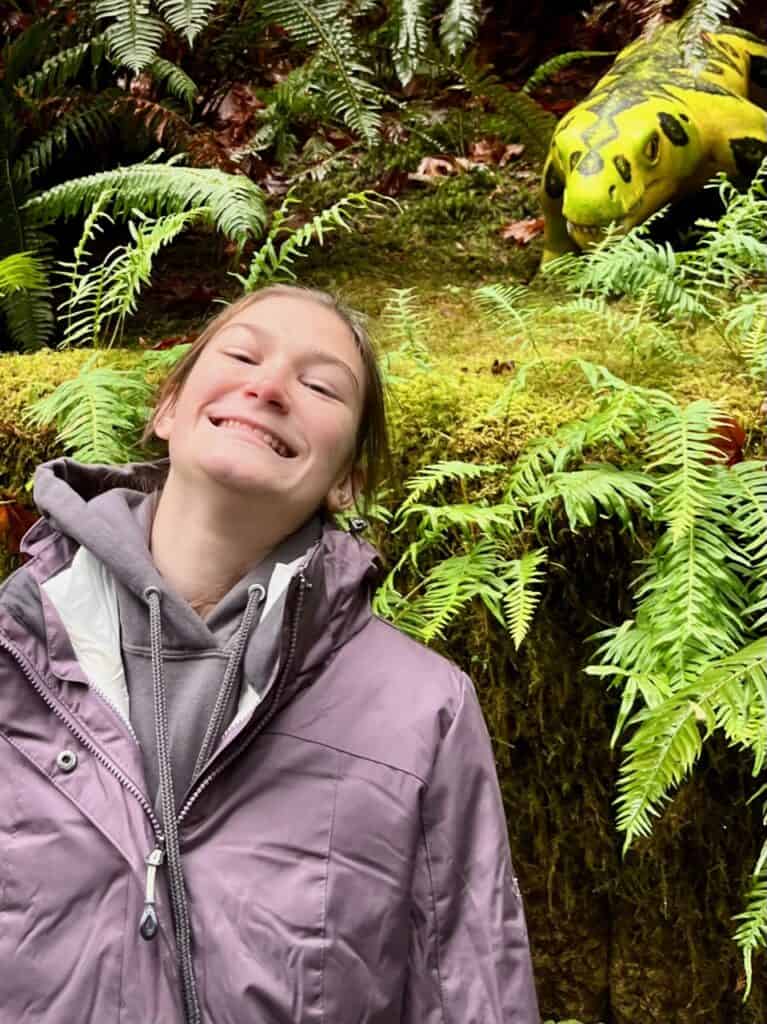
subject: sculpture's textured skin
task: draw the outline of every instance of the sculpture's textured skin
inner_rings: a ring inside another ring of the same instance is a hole
[[[589,95],[563,118],[554,134],[542,178],[542,203],[545,217],[544,262],[566,252],[582,249],[598,238],[611,221],[626,230],[642,222],[662,206],[699,188],[719,170],[740,179],[752,176],[767,153],[767,112],[753,101],[754,92],[767,88],[767,45],[745,31],[725,27],[702,38],[704,58],[698,71],[684,65],[677,23],[667,24],[649,40],[641,39],[626,47]]]

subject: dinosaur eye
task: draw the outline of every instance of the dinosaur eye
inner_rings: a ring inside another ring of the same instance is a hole
[[[582,155],[582,151],[574,151],[570,157],[569,165],[571,171],[574,170]]]
[[[654,132],[650,137],[644,147],[644,155],[651,163],[655,163],[657,161],[659,153],[659,136],[657,132]]]

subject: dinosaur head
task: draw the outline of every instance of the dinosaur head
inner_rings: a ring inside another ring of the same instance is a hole
[[[586,103],[564,119],[555,133],[544,174],[544,189],[549,199],[561,196],[562,212],[570,238],[581,249],[599,240],[611,223],[623,232],[645,220],[679,191],[680,182],[694,173],[701,160],[700,132],[681,104],[662,99],[633,97],[612,103],[608,101]]]

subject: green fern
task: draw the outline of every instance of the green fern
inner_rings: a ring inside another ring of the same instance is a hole
[[[396,0],[392,16],[391,29],[394,39],[392,47],[392,57],[395,69],[402,85],[406,86],[415,74],[430,42],[429,10],[431,5],[430,0]]]
[[[578,51],[570,51],[554,56],[537,67],[533,73],[527,79],[522,87],[522,91],[527,94],[532,93],[552,77],[573,64],[582,60],[605,57],[614,56],[617,51],[606,51],[580,50]]]
[[[18,291],[32,291],[41,290],[47,287],[47,276],[43,262],[32,251],[13,254],[0,260],[0,299]]]
[[[546,156],[557,121],[555,117],[536,103],[530,96],[520,91],[512,92],[486,67],[478,67],[475,58],[471,54],[461,65],[445,68],[441,65],[436,66],[455,76],[472,95],[486,97],[500,116],[508,122],[510,134],[518,135],[530,155],[542,162]]]
[[[266,220],[266,210],[261,189],[245,177],[229,175],[217,170],[184,167],[173,164],[143,163],[67,181],[29,200],[21,207],[26,223],[32,225],[45,225],[59,219],[82,215],[104,190],[113,192],[112,215],[117,219],[126,218],[136,207],[148,215],[179,212],[185,209],[207,207],[216,228],[239,245],[262,234]]]
[[[408,495],[400,507],[399,512],[400,516],[404,516],[412,505],[421,502],[423,498],[449,483],[476,480],[487,475],[497,474],[505,468],[502,464],[484,464],[446,460],[425,467],[412,476],[405,484]]]
[[[155,81],[165,86],[169,93],[181,102],[185,107],[187,114],[191,115],[198,92],[198,87],[188,74],[181,68],[172,62],[161,58],[157,58],[149,65],[148,69]]]
[[[168,24],[177,32],[184,37],[190,47],[197,36],[207,25],[215,5],[215,0],[156,0],[157,5],[160,12]]]
[[[24,422],[37,426],[56,425],[59,440],[75,460],[88,463],[124,463],[140,457],[134,443],[125,443],[124,437],[137,437],[140,425],[148,411],[152,390],[146,382],[134,373],[95,366],[95,353],[82,367],[77,377],[58,386],[55,391],[32,405],[24,417]]]
[[[137,73],[149,65],[155,58],[162,42],[165,30],[162,22],[150,13],[149,0],[94,0],[94,9],[97,19],[111,19],[105,33],[108,42],[110,54],[116,64],[125,65]]]
[[[81,271],[86,242],[98,222],[92,216],[86,223],[85,233],[76,252],[75,262],[65,268],[69,291],[67,298],[61,304],[60,310],[65,320],[65,329],[60,348],[83,344],[99,347],[111,345],[120,337],[127,317],[134,312],[141,288],[150,281],[154,258],[161,249],[169,244],[190,224],[205,216],[206,208],[200,208],[175,213],[155,220],[141,216],[127,225],[133,243],[115,248],[93,268],[86,272]],[[98,215],[104,213],[96,207]]]
[[[56,159],[71,149],[72,141],[83,148],[106,138],[112,129],[115,103],[114,96],[106,95],[94,101],[79,105],[58,117],[51,128],[35,140],[14,162],[12,176],[14,184],[26,189],[31,185],[34,177],[48,170]]]
[[[483,312],[499,323],[506,330],[517,330],[526,344],[530,344],[537,351],[531,325],[535,319],[535,309],[524,305],[529,300],[527,287],[521,286],[496,284],[483,285],[475,289],[474,294]]]
[[[744,1001],[750,996],[753,978],[753,957],[756,951],[767,947],[767,869],[764,865],[764,861],[767,843],[760,858],[760,863],[754,871],[750,885],[746,895],[746,909],[734,918],[741,922],[733,937],[742,951],[746,981],[743,997]]]
[[[552,527],[556,512],[561,503],[570,530],[575,531],[582,527],[594,527],[599,518],[616,517],[624,527],[630,530],[637,512],[649,514],[653,504],[650,492],[651,480],[647,474],[626,469],[619,469],[609,463],[566,472],[553,472],[548,476],[546,484],[530,502],[533,513],[533,524],[538,529],[544,522]]]
[[[331,68],[333,73],[326,83],[324,99],[329,109],[370,146],[376,142],[380,126],[381,92],[371,81],[372,72],[364,63],[342,0],[263,0],[261,7],[263,13],[281,26],[297,43],[311,48],[319,47],[319,58]]]
[[[60,91],[66,84],[77,78],[87,58],[93,71],[97,70],[107,55],[107,39],[103,33],[93,37],[89,40],[59,52],[46,59],[38,69],[15,82],[15,87],[22,95],[38,98]]]
[[[247,292],[268,282],[296,278],[291,266],[295,260],[305,254],[305,250],[315,241],[322,245],[326,235],[338,230],[351,231],[351,219],[355,214],[368,213],[378,208],[383,203],[383,198],[371,190],[349,194],[329,207],[321,211],[305,224],[293,230],[278,244],[277,237],[285,232],[284,224],[289,215],[291,206],[299,201],[289,192],[274,215],[270,229],[265,240],[253,257],[247,275],[234,275]]]
[[[737,353],[744,363],[750,376],[758,382],[767,379],[767,346],[764,341],[767,336],[767,295],[759,293],[746,293],[737,303],[728,310],[724,317],[725,336],[737,339]]]
[[[507,627],[515,647],[518,650],[528,633],[541,596],[539,588],[544,578],[544,574],[540,567],[547,559],[547,551],[541,548],[529,551],[520,557],[507,562],[504,567],[503,580],[507,588],[503,597],[503,605]]]
[[[481,5],[479,0],[450,0],[441,18],[439,30],[442,47],[450,58],[457,59],[463,52],[476,35],[480,23]]]

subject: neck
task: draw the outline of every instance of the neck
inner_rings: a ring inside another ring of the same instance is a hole
[[[198,483],[180,480],[171,467],[166,483],[161,493],[152,523],[150,544],[153,560],[160,574],[203,617],[245,574],[261,562],[271,550],[300,525],[289,523],[274,507],[264,508],[251,496],[240,498],[228,491],[205,493]]]

